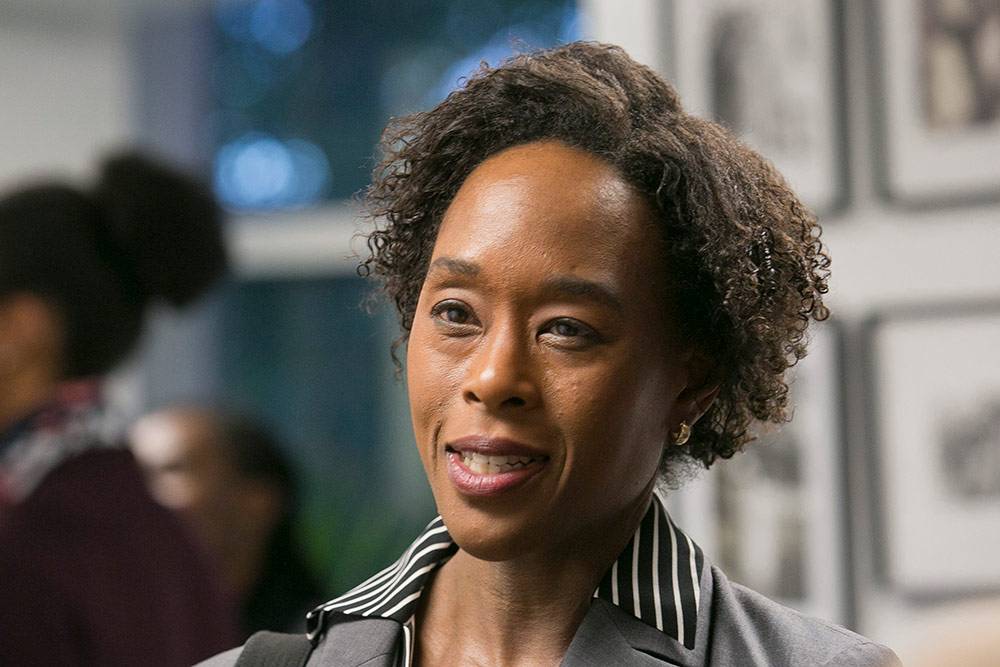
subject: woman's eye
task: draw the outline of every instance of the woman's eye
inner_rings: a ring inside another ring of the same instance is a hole
[[[579,321],[567,318],[562,318],[550,322],[544,329],[542,333],[551,334],[561,339],[571,340],[576,343],[596,342],[598,339],[598,335],[593,329]]]
[[[561,336],[571,337],[579,335],[581,332],[579,327],[570,322],[561,321],[556,323],[551,327],[551,331]]]
[[[433,317],[448,323],[460,325],[472,323],[473,317],[468,307],[461,303],[456,301],[444,301],[434,306],[431,313]]]
[[[465,309],[458,307],[449,307],[442,311],[441,315],[444,319],[453,323],[463,324],[467,322],[469,318],[468,313]]]

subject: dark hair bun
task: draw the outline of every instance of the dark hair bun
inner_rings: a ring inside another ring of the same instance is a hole
[[[102,164],[101,175],[92,195],[104,212],[107,236],[106,260],[147,299],[160,297],[177,306],[182,306],[195,299],[223,273],[227,264],[221,224],[222,212],[208,188],[190,177],[147,156],[132,152],[112,156]]]
[[[148,301],[160,297],[180,307],[196,298],[225,270],[226,260],[221,227],[221,213],[209,191],[194,180],[153,160],[135,154],[124,154],[105,161],[98,185],[89,193],[55,182],[44,181],[0,197],[0,297],[23,290],[44,297],[59,310],[64,328],[63,377],[80,377],[104,374],[131,350],[141,331]]]

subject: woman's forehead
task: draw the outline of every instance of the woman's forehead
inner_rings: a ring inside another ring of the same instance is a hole
[[[463,183],[452,204],[471,198],[488,207],[493,199],[499,205],[533,194],[542,193],[545,201],[555,207],[584,212],[589,208],[622,208],[628,205],[630,198],[641,199],[614,166],[592,153],[550,139],[512,147],[490,157],[473,170]]]
[[[598,251],[637,242],[647,236],[651,216],[645,201],[610,164],[587,152],[556,142],[539,142],[511,148],[490,158],[474,170],[462,185],[445,214],[435,251],[436,257],[441,247],[467,246],[469,253],[498,242],[526,249],[538,246],[582,251],[595,245]]]

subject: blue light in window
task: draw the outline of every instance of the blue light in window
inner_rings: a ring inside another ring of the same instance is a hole
[[[215,181],[217,192],[224,202],[236,208],[269,208],[280,204],[292,180],[292,160],[286,147],[279,141],[268,135],[260,133],[250,133],[222,147],[217,156],[215,171]]]
[[[273,53],[280,55],[288,54],[300,48],[310,36],[313,26],[313,12],[302,0],[259,0],[253,10],[250,19],[250,31],[253,37],[260,45]]]
[[[300,139],[290,139],[286,144],[292,162],[294,177],[289,190],[288,203],[295,205],[302,205],[321,200],[325,195],[330,182],[330,166],[324,151],[314,143]]]
[[[330,166],[321,149],[311,142],[299,139],[293,139],[283,142],[266,133],[254,132],[246,134],[222,147],[216,158],[214,180],[217,193],[225,204],[236,209],[268,209],[297,206],[313,203],[324,196],[330,180]]]

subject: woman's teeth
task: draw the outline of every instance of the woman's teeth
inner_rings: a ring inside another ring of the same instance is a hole
[[[524,467],[537,459],[526,456],[489,456],[477,453],[467,452],[461,452],[462,460],[465,466],[475,473],[482,475],[497,474]]]

